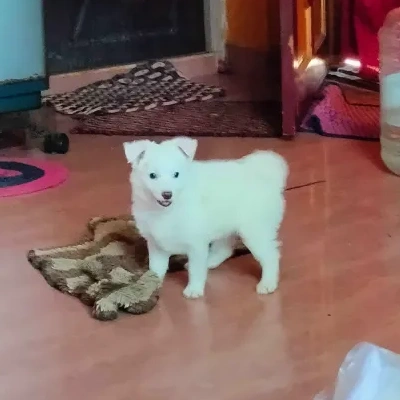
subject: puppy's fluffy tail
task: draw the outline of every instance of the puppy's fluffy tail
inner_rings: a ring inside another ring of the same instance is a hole
[[[287,162],[281,155],[272,151],[256,151],[242,159],[251,173],[260,176],[260,178],[267,181],[276,188],[282,191],[284,190],[286,186],[289,169]]]

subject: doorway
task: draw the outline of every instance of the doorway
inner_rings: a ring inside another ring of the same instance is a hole
[[[140,60],[167,57],[205,52],[204,5],[202,0],[87,0],[44,0],[46,46],[48,75],[131,63]]]
[[[349,28],[355,25],[335,15],[345,3],[361,2],[365,0],[343,0],[337,2],[333,0],[295,0],[293,7],[293,26],[288,29],[293,35],[293,45],[291,49],[293,77],[287,83],[283,80],[283,91],[291,86],[293,97],[297,96],[296,101],[286,113],[290,118],[292,130],[289,134],[294,135],[296,131],[303,130],[314,132],[325,136],[378,141],[380,132],[379,125],[379,87],[370,80],[362,80],[359,73],[360,68],[354,59],[344,59],[339,52],[333,52],[339,47],[335,44],[343,31],[343,27]],[[374,47],[371,39],[368,43],[369,50]],[[377,61],[377,50],[375,57]]]

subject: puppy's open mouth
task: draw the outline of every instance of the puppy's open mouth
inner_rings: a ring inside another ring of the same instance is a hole
[[[165,200],[161,201],[157,200],[158,204],[159,204],[164,207],[167,207],[171,205],[172,201],[168,200]]]

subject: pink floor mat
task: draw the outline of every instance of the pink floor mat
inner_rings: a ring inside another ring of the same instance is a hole
[[[348,100],[345,95],[342,88],[335,84],[329,84],[322,90],[322,97],[313,104],[309,112],[304,119],[301,126],[304,130],[317,133],[324,136],[346,138],[368,140],[378,140],[380,133],[380,125],[379,121],[380,115],[380,111],[379,106],[373,105],[366,105],[369,103],[362,101],[363,94],[359,93],[361,101],[357,104]]]
[[[17,196],[45,190],[59,185],[67,179],[68,175],[68,171],[65,167],[58,163],[49,161],[25,158],[12,158],[0,157],[0,197],[6,197]]]

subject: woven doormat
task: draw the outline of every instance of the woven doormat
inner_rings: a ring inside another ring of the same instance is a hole
[[[303,121],[302,126],[303,130],[314,132],[324,136],[343,138],[367,140],[378,140],[380,133],[380,125],[379,118],[380,114],[379,103],[376,98],[378,94],[374,92],[366,91],[362,89],[353,88],[350,92],[348,88],[343,89],[340,85],[330,83],[323,88],[321,98],[315,101],[310,110]]]
[[[219,87],[192,82],[182,76],[169,61],[149,61],[143,63],[135,64],[129,72],[124,74],[119,74],[110,79],[96,82],[68,93],[51,95],[44,98],[44,104],[52,107],[57,111],[64,114],[76,116],[100,115],[120,113],[131,113],[137,111],[148,110],[176,104],[210,100],[225,95],[224,90]]]
[[[281,129],[281,111],[278,103],[270,102],[235,102],[212,101],[192,103],[160,108],[156,110],[92,117],[80,120],[77,127],[71,132],[77,134],[90,134],[142,136],[146,135],[157,136],[169,136],[176,135],[230,137],[274,137],[280,135]]]
[[[358,106],[363,106],[380,107],[380,95],[379,91],[370,90],[363,88],[357,87],[352,85],[340,83],[335,82],[328,79],[326,85],[332,84],[338,86],[341,90],[345,100],[349,105]]]

